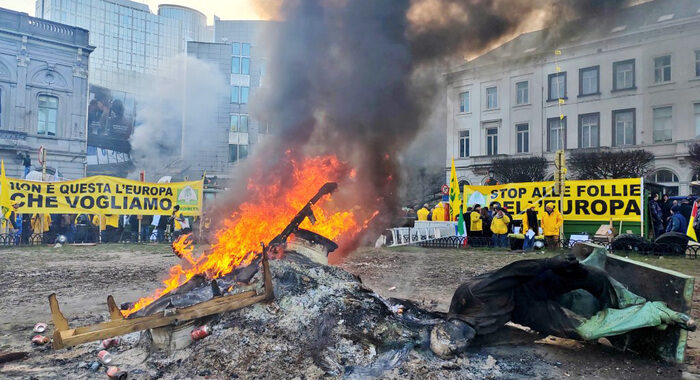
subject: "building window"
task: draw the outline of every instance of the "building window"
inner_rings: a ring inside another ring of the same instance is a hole
[[[584,68],[579,70],[579,96],[582,96],[599,94],[599,66]]]
[[[619,110],[613,111],[613,146],[635,145],[635,109],[629,109],[627,110]]]
[[[470,99],[470,95],[469,91],[467,91],[459,94],[460,103],[459,110],[460,113],[466,113],[470,112],[470,105],[469,103]]]
[[[516,133],[517,149],[517,153],[529,153],[529,123],[522,123],[520,124],[516,124]]]
[[[524,82],[520,82],[516,83],[516,103],[517,105],[521,105],[528,104],[529,102],[529,83],[526,81],[522,81]]]
[[[459,134],[459,156],[460,158],[464,158],[469,157],[469,143],[470,135],[469,131],[460,131]]]
[[[618,90],[635,89],[635,60],[628,60],[613,63],[613,90]]]
[[[566,99],[566,72],[562,72],[560,73],[550,74],[548,78],[549,88],[549,96],[548,101],[554,101],[560,99]]]
[[[247,115],[232,114],[230,117],[230,132],[238,132],[245,133],[249,132],[249,119]]]
[[[592,113],[588,114],[579,115],[579,148],[594,148],[599,146],[599,135],[600,113]]]
[[[242,159],[246,158],[248,155],[248,145],[234,144],[229,144],[229,162],[235,162]]]
[[[679,179],[677,175],[671,171],[666,169],[662,169],[654,172],[646,177],[649,181],[665,186],[665,193],[671,196],[677,196],[679,193]]]
[[[247,104],[249,97],[249,87],[232,86],[231,91],[231,103],[242,104]]]
[[[498,108],[498,94],[497,87],[490,87],[486,89],[487,104],[486,107],[488,109],[494,109]]]
[[[486,128],[486,134],[487,156],[493,156],[498,154],[498,128]]]
[[[232,86],[231,91],[231,103],[239,103],[240,99],[240,87],[238,86]]]
[[[250,75],[250,44],[244,43],[234,42],[232,45],[232,66],[231,71],[233,74],[237,74]]]
[[[55,136],[56,134],[58,107],[58,98],[54,96],[40,95],[38,99],[38,129],[37,133],[42,135]]]
[[[551,118],[547,120],[547,150],[550,152],[555,152],[562,149],[565,149],[566,129],[566,117],[564,118],[556,117],[558,118]]]
[[[661,83],[671,81],[671,58],[670,54],[665,56],[654,58],[654,66],[655,70],[654,73],[655,83]]]
[[[664,142],[668,142],[672,141],[672,131],[673,127],[672,114],[672,107],[667,107],[653,108],[653,139],[654,143]]]
[[[695,103],[694,106],[695,125],[695,129],[696,137],[700,137],[700,103]]]
[[[700,77],[700,50],[696,50],[698,51],[695,51],[695,73],[696,77]]]

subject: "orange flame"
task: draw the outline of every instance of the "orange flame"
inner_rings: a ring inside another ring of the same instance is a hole
[[[131,309],[123,313],[128,315],[144,307],[188,281],[197,274],[205,274],[212,279],[228,274],[238,267],[249,265],[260,253],[260,242],[267,243],[279,234],[323,184],[347,179],[353,170],[334,156],[307,157],[300,163],[293,159],[289,158],[292,170],[290,178],[284,184],[279,179],[271,183],[261,180],[249,180],[247,187],[249,200],[241,204],[223,224],[222,228],[215,233],[215,241],[209,251],[194,259],[190,236],[182,237],[173,243],[173,250],[183,259],[183,263],[170,268],[168,278],[163,281],[163,287],[155,291],[152,295],[138,300]],[[343,241],[349,241],[366,228],[370,220],[376,216],[377,211],[367,220],[358,222],[354,211],[330,211],[340,206],[331,201],[331,197],[326,196],[312,207],[317,221],[312,225],[307,218],[299,227],[312,231],[332,240],[342,236]]]

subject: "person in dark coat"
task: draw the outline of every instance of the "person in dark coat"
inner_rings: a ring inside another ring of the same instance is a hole
[[[662,209],[658,202],[659,197],[658,193],[653,193],[651,199],[649,203],[652,221],[654,232],[654,236],[658,237],[664,232],[663,213]]]
[[[671,216],[670,221],[667,227],[666,232],[678,232],[683,234],[687,233],[688,221],[680,212],[681,208],[677,205],[671,208]]]
[[[668,224],[669,220],[671,216],[671,212],[670,210],[672,206],[672,203],[668,194],[664,194],[660,202],[660,207],[661,205],[663,219],[664,229],[665,230]]]
[[[691,215],[693,206],[692,204],[693,200],[693,198],[689,196],[682,201],[680,205],[680,214],[685,218],[686,222],[690,220]]]

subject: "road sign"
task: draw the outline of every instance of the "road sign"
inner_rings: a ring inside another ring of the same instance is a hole
[[[443,186],[442,184],[441,190],[443,195],[448,195],[449,193],[449,186],[445,184]]]

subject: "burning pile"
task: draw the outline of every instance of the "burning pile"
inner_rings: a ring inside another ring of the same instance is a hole
[[[227,275],[236,269],[250,265],[261,253],[261,243],[269,242],[280,233],[323,184],[330,182],[354,179],[354,171],[334,156],[324,156],[305,158],[300,162],[288,156],[288,161],[286,166],[290,168],[288,182],[282,182],[283,177],[277,177],[275,181],[270,182],[261,178],[251,178],[248,183],[247,201],[241,204],[216,234],[214,243],[208,251],[195,258],[190,236],[183,236],[172,245],[174,250],[183,262],[169,269],[169,275],[163,282],[163,287],[155,291],[152,295],[139,300],[122,314],[127,316],[134,313],[181,286],[199,274],[209,279],[214,279]],[[361,231],[367,228],[369,222],[378,214],[377,210],[371,213],[363,220],[353,211],[341,211],[328,195],[309,207],[313,210],[312,218],[304,219],[299,227],[344,244],[344,247],[351,247]]]

